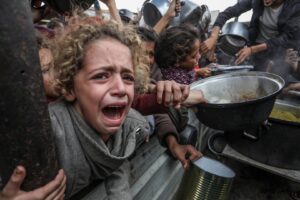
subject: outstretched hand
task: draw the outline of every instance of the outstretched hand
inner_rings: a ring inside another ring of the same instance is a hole
[[[22,191],[20,188],[24,180],[26,175],[26,171],[24,167],[20,166],[17,166],[14,171],[9,180],[3,189],[0,193],[0,199],[3,200],[60,200],[64,199],[64,194],[66,187],[66,177],[63,171],[64,170],[60,170],[54,180],[53,180],[44,186],[41,187],[29,192]]]
[[[172,155],[180,161],[184,169],[189,169],[190,165],[190,162],[193,161],[198,160],[201,156],[202,158],[202,153],[197,150],[191,145],[179,145],[176,139],[173,135],[169,135],[166,139],[166,144],[167,142],[170,151]]]
[[[181,5],[180,1],[176,0],[172,0],[168,9],[166,12],[166,14],[167,16],[172,18],[176,16],[176,13],[181,11]]]
[[[152,85],[151,89],[152,91],[157,93],[157,102],[166,106],[172,106],[176,108],[180,108],[182,102],[186,100],[186,99],[189,95],[189,86],[187,85],[179,84],[174,81],[159,81],[155,84],[157,85]]]

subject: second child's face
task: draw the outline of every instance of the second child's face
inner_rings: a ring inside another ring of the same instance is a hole
[[[187,55],[185,59],[183,61],[179,62],[179,66],[182,68],[189,70],[193,70],[194,68],[198,63],[198,62],[201,57],[201,56],[199,52],[200,46],[200,41],[198,40],[197,39],[194,43],[194,47],[191,52],[191,54]]]
[[[149,64],[149,67],[152,67],[154,64],[154,51],[155,43],[153,42],[142,42],[142,46],[144,49],[146,54],[147,64]]]
[[[74,89],[72,94],[75,99],[74,105],[76,110],[80,113],[86,122],[99,133],[101,138],[105,141],[109,138],[109,136],[116,133],[124,121],[133,101],[134,93],[134,71],[131,52],[128,47],[113,39],[102,39],[94,42],[88,46],[86,51],[82,69],[77,73],[74,79]]]

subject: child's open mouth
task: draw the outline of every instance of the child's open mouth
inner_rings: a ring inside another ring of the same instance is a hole
[[[117,120],[121,118],[122,118],[123,115],[125,110],[125,106],[108,106],[102,109],[103,113],[105,116],[106,117],[112,120]]]

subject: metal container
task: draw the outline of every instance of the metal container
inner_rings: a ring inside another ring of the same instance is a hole
[[[142,9],[143,15],[144,20],[146,24],[152,27],[154,26],[167,11],[171,3],[167,0],[151,0],[144,4],[144,5]],[[181,24],[179,23],[188,22],[197,25],[201,19],[202,15],[202,9],[196,4],[195,3],[188,0],[183,0],[185,1],[181,1],[181,6],[182,4],[181,10],[178,16],[174,17],[170,23],[170,26],[175,26]]]
[[[252,65],[241,65],[237,66],[229,65],[218,65],[210,67],[211,73],[213,76],[216,75],[227,73],[238,72],[244,72],[249,71],[254,69],[254,66]]]
[[[229,22],[223,26],[221,33],[219,45],[220,49],[226,54],[230,56],[235,56],[236,53],[246,45],[249,38],[248,26],[246,24],[239,22]]]
[[[235,174],[231,169],[222,163],[216,160],[206,157],[202,157],[193,163],[190,169],[185,172],[177,192],[175,199],[180,200],[225,200],[229,199],[230,190],[232,185]]]
[[[215,129],[228,131],[243,130],[249,128],[255,127],[265,121],[271,112],[273,106],[277,95],[280,93],[284,85],[284,81],[280,76],[265,72],[252,71],[250,72],[236,72],[218,75],[197,81],[191,84],[191,89],[202,90],[206,99],[209,101],[205,104],[197,104],[197,117],[201,122],[210,127]]]
[[[167,0],[151,0],[144,4],[144,5],[142,9],[143,17],[146,24],[152,27],[156,26],[155,25],[160,19],[167,11],[170,5],[170,2]]]
[[[244,136],[241,132],[232,132],[226,135],[226,140],[231,147],[238,152],[247,157],[263,164],[281,169],[300,170],[300,162],[299,155],[300,147],[299,143],[300,139],[300,107],[292,105],[287,102],[276,99],[272,112],[268,120],[270,125],[267,129],[263,128],[259,134],[260,138],[257,140],[250,140]]]

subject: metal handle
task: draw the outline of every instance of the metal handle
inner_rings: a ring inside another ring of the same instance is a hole
[[[295,96],[300,97],[300,91],[292,90],[288,91],[288,94],[291,95]]]

